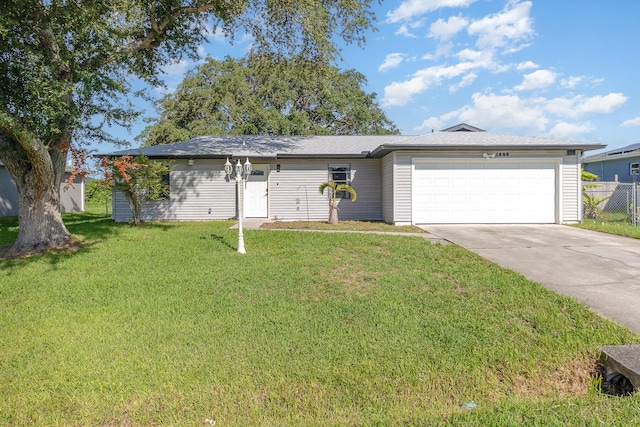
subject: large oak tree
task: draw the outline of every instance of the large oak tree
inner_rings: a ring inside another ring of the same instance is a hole
[[[104,123],[126,125],[137,115],[127,96],[131,89],[129,82],[136,78],[155,84],[163,66],[174,62],[185,55],[195,59],[198,47],[210,32],[220,30],[232,38],[234,34],[246,32],[254,37],[254,48],[260,52],[276,52],[292,56],[331,58],[336,54],[336,36],[348,42],[363,42],[363,32],[370,27],[373,18],[369,0],[154,0],[1,0],[0,5],[0,158],[16,183],[19,200],[19,234],[9,253],[27,252],[65,244],[71,237],[62,220],[59,207],[59,186],[68,151],[97,140],[110,139],[102,130]]]
[[[399,132],[375,101],[376,93],[366,93],[362,88],[366,83],[366,77],[355,70],[342,71],[319,58],[285,57],[272,54],[251,54],[244,58],[236,59],[229,57],[221,61],[210,58],[187,75],[174,93],[164,96],[159,103],[159,114],[137,139],[145,146],[184,141],[197,136],[231,134],[320,135],[387,134]]]

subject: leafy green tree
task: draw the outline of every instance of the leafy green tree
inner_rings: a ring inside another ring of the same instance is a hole
[[[222,61],[208,58],[205,63],[188,74],[175,92],[164,97],[159,104],[160,115],[137,139],[147,146],[184,141],[195,136],[229,134],[235,135],[254,134],[300,135],[314,134],[318,135],[389,134],[399,132],[375,101],[376,93],[367,94],[361,87],[366,84],[365,76],[353,70],[343,71],[318,58],[310,59],[299,56],[290,59],[281,55],[253,54],[241,59],[227,58]]]
[[[169,175],[170,168],[167,162],[149,160],[146,156],[141,154],[135,157],[126,155],[112,159],[103,158],[102,165],[105,169],[105,180],[113,185],[115,190],[121,192],[127,200],[133,216],[133,224],[138,227],[141,223],[143,205],[148,201],[158,201],[166,198],[169,193],[169,182],[163,178]]]
[[[197,50],[211,31],[221,31],[230,38],[237,34],[251,34],[256,51],[332,59],[337,56],[336,35],[348,42],[364,43],[363,32],[371,26],[373,18],[369,0],[311,0],[303,2],[276,0],[215,1],[210,0],[1,0],[0,6],[0,158],[16,183],[19,202],[19,234],[8,254],[40,250],[67,243],[71,237],[61,218],[59,186],[68,152],[95,141],[114,141],[104,130],[103,124],[128,126],[138,116],[131,99],[131,82],[138,79],[151,84],[159,84],[158,77],[163,67],[185,56],[197,60]]]
[[[341,192],[348,192],[351,196],[351,202],[355,202],[357,197],[356,191],[350,186],[346,184],[341,184],[334,181],[330,181],[324,183],[319,186],[319,191],[322,195],[328,188],[329,196],[329,224],[338,224],[339,221],[338,214],[339,209],[337,195]]]
[[[111,196],[111,186],[106,180],[102,179],[92,179],[87,182],[85,189],[85,202],[90,203],[99,204],[103,204],[108,201]]]

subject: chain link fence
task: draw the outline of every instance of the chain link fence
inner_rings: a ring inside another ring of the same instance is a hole
[[[583,185],[583,213],[585,219],[593,219],[605,222],[627,223],[635,226],[640,224],[640,195],[638,183],[600,182],[585,182]]]

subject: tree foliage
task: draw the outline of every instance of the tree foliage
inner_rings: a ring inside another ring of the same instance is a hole
[[[335,43],[337,35],[348,42],[364,43],[363,32],[370,27],[373,19],[368,0],[313,0],[302,2],[275,0],[212,1],[203,0],[2,0],[0,6],[0,158],[16,183],[19,199],[20,232],[9,253],[20,253],[64,244],[71,238],[60,216],[59,187],[68,151],[93,141],[114,141],[104,130],[104,124],[128,126],[138,113],[130,100],[131,82],[137,79],[156,85],[163,67],[179,60],[184,56],[197,59],[197,50],[208,34],[218,30],[231,38],[237,33],[251,35],[257,51],[331,59],[338,54]]]
[[[111,195],[111,185],[104,179],[93,179],[88,181],[85,187],[85,202],[90,203],[100,203],[104,204],[110,199]]]
[[[135,157],[127,155],[112,159],[102,158],[102,166],[105,171],[105,181],[113,185],[114,189],[122,193],[127,200],[133,216],[133,222],[136,227],[141,224],[142,210],[146,201],[158,201],[166,198],[169,193],[169,183],[163,178],[169,175],[170,169],[168,162],[154,161],[141,154]]]
[[[242,59],[227,58],[221,61],[210,58],[186,76],[175,92],[164,97],[159,104],[160,116],[137,138],[146,146],[184,141],[195,136],[230,134],[234,135],[257,134],[300,135],[314,134],[319,135],[385,134],[398,133],[397,128],[387,117],[375,101],[376,93],[367,93],[361,89],[366,83],[365,76],[353,70],[343,71],[319,59],[289,58],[273,55],[252,54]]]

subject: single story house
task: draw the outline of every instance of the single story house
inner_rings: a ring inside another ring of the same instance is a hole
[[[67,186],[66,181],[71,175],[72,169],[67,169],[62,179],[60,186],[60,204],[61,212],[84,212],[84,206],[85,184],[78,175],[74,180],[72,186]],[[4,165],[0,161],[0,217],[5,216],[18,216],[18,197],[16,185],[11,176]]]
[[[633,182],[633,174],[640,174],[640,143],[637,143],[621,148],[616,149],[583,158],[583,166],[585,171],[598,175],[600,181],[609,182],[618,182],[629,183]],[[636,181],[640,181],[640,177],[636,176]]]
[[[379,220],[398,225],[436,223],[574,223],[582,220],[580,161],[584,151],[603,148],[600,144],[566,141],[486,132],[472,126],[462,124],[442,131],[420,136],[395,135],[373,136],[203,136],[180,143],[117,151],[107,155],[112,156],[143,154],[152,159],[170,160],[172,164],[169,180],[170,192],[165,200],[149,202],[143,210],[143,220],[166,220],[170,221],[228,219],[236,217],[236,180],[225,177],[224,166],[227,158],[233,161],[249,159],[254,168],[243,189],[244,217],[278,220],[328,220],[328,197],[319,193],[318,186],[331,179],[351,185],[357,193],[357,202],[342,197],[339,204],[340,219]],[[115,194],[113,200],[113,220],[128,221],[132,215],[122,194]]]

